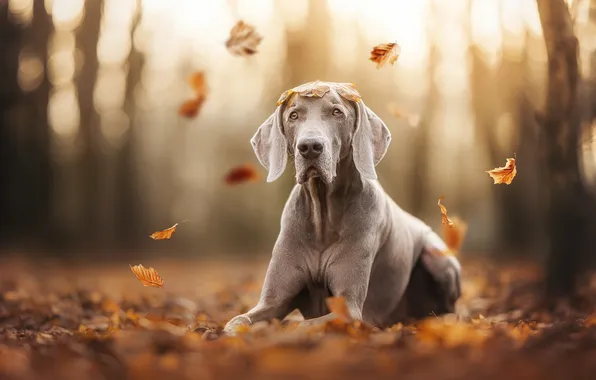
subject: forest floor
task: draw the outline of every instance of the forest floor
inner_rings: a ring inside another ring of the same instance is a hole
[[[308,328],[298,327],[295,321],[259,323],[233,337],[221,336],[221,329],[227,320],[255,305],[267,263],[153,261],[142,264],[154,267],[164,279],[164,288],[142,287],[125,263],[95,266],[10,260],[0,262],[0,379],[194,379],[395,379],[592,379],[596,379],[596,276],[588,280],[574,307],[561,303],[558,308],[547,311],[540,307],[540,271],[532,265],[519,263],[508,265],[464,262],[463,296],[459,302],[457,315],[431,316],[415,324],[378,330],[356,322],[346,323],[339,320]]]

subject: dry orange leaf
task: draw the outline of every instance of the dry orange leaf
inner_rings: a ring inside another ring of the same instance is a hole
[[[261,41],[263,37],[259,35],[254,27],[239,20],[231,30],[229,39],[226,42],[226,47],[231,54],[237,56],[248,56],[257,53],[256,47]]]
[[[454,224],[453,221],[448,218],[447,213],[447,209],[441,203],[441,202],[444,198],[444,196],[441,196],[438,201],[438,205],[440,209],[442,216],[442,224],[445,225],[449,227],[453,227]]]
[[[195,92],[197,96],[197,97],[204,96],[206,95],[207,89],[205,77],[204,72],[197,72],[193,74],[192,74],[189,79],[189,84],[191,87]]]
[[[332,88],[336,90],[339,95],[348,100],[358,102],[360,101],[361,97],[354,84],[352,83],[331,83],[317,80],[315,81],[300,85],[284,92],[278,100],[277,102],[277,106],[282,104],[291,97],[291,95],[296,94],[307,97],[323,97]]]
[[[343,297],[330,297],[326,299],[327,305],[330,311],[330,312],[334,313],[337,317],[345,322],[350,322],[354,319],[351,316],[348,308]]]
[[[506,158],[506,166],[502,167],[495,168],[486,172],[493,178],[495,184],[505,184],[509,185],[515,177],[517,173],[516,164],[516,158]]]
[[[259,180],[259,174],[254,166],[250,164],[244,164],[246,165],[239,166],[232,169],[226,174],[225,178],[225,182],[229,185],[234,185],[246,182],[254,182]]]
[[[163,287],[164,280],[159,276],[156,270],[151,267],[145,269],[141,264],[134,266],[129,265],[132,271],[141,283],[146,287]]]
[[[445,252],[440,252],[444,255],[452,255],[456,256],[461,251],[461,247],[463,243],[467,230],[467,223],[457,217],[453,217],[452,221],[453,225],[451,226],[443,223],[443,239],[449,249]]]
[[[400,53],[400,46],[396,43],[390,43],[380,44],[376,46],[372,49],[370,58],[369,59],[377,64],[376,67],[378,69],[382,67],[387,63],[393,65],[399,57]]]
[[[205,76],[203,72],[195,72],[188,80],[189,84],[196,94],[194,98],[188,100],[181,105],[178,111],[179,115],[189,118],[193,118],[198,115],[207,96],[207,88],[206,83]]]
[[[150,236],[152,239],[157,240],[170,239],[176,230],[176,229],[179,224],[180,223],[176,223],[176,224],[169,228],[159,231],[153,232]]]
[[[388,109],[390,113],[394,116],[398,118],[403,118],[413,127],[419,126],[418,125],[420,121],[420,115],[414,114],[409,114],[405,112],[398,108],[395,104],[391,103],[389,104],[388,105]]]
[[[193,118],[198,115],[204,101],[204,98],[196,98],[188,100],[181,105],[178,111],[179,115],[189,118]]]

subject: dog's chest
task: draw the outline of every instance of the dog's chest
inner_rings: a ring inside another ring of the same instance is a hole
[[[334,258],[332,256],[332,251],[328,246],[327,249],[323,248],[324,249],[312,248],[306,255],[306,268],[310,284],[309,287],[316,288],[327,289],[328,285],[329,275],[332,270]]]

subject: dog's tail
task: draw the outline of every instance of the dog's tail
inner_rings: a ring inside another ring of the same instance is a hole
[[[443,254],[457,256],[459,255],[468,227],[466,222],[456,217],[452,217],[453,225],[450,227],[446,225],[442,225],[442,231],[443,239],[448,248],[447,252],[443,252]]]

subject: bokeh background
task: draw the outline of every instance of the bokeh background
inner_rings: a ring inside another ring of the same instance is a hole
[[[535,0],[292,0],[0,0],[0,208],[1,252],[5,255],[30,255],[107,260],[134,257],[267,257],[278,234],[281,211],[294,181],[291,165],[279,181],[226,185],[223,177],[233,167],[247,163],[258,164],[248,140],[274,110],[276,100],[284,90],[315,79],[355,83],[366,103],[388,124],[394,139],[378,170],[381,183],[397,203],[435,228],[441,227],[437,199],[444,195],[449,214],[460,216],[470,224],[464,254],[503,257],[540,256],[544,248],[545,191],[541,185],[536,112],[542,108],[545,94],[547,58]],[[584,93],[593,92],[596,69],[596,0],[569,0],[580,45]],[[582,118],[581,160],[585,183],[594,190],[596,146],[590,121],[596,107],[592,96],[579,97]],[[231,28],[240,19],[255,26],[264,39],[253,57],[233,57],[224,47]],[[205,72],[209,94],[200,114],[192,120],[178,116],[178,107],[192,95],[187,78],[196,71]],[[396,40],[402,47],[398,63],[378,70],[368,59],[372,46]],[[517,156],[518,175],[511,186],[495,185],[484,171],[505,164],[506,158]],[[185,220],[171,240],[154,242],[147,235]],[[420,118],[417,124],[394,116],[389,110],[391,105]]]

